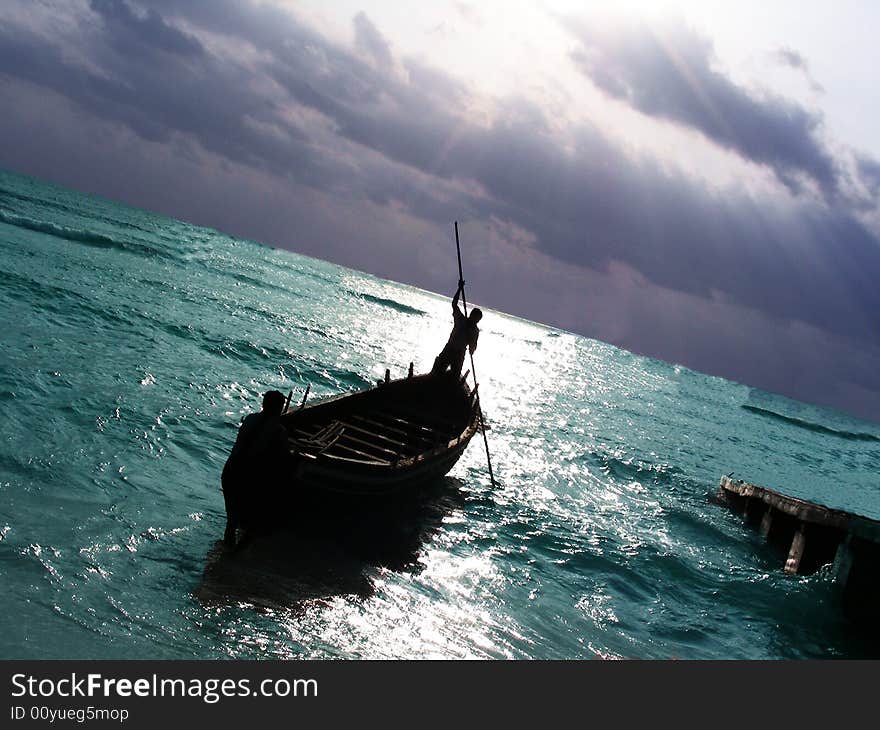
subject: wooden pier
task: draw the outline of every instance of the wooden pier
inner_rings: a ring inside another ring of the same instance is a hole
[[[722,476],[718,495],[720,500],[743,514],[747,522],[758,526],[767,540],[786,551],[785,572],[791,574],[810,574],[831,563],[835,581],[842,586],[847,603],[860,610],[868,609],[875,616],[880,604],[880,521],[795,498],[767,488]]]

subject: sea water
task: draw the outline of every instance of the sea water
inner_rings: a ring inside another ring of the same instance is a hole
[[[310,526],[232,558],[218,547],[225,520],[219,475],[241,420],[270,388],[314,398],[371,387],[389,367],[393,376],[428,370],[452,323],[446,297],[8,173],[0,173],[0,578],[5,601],[0,618],[0,658],[785,658],[878,656],[878,643],[843,616],[830,567],[812,576],[784,576],[781,557],[735,514],[713,501],[720,475],[728,473],[807,499],[880,519],[880,427],[486,309],[476,363],[497,487],[489,483],[484,444],[478,434],[452,472],[416,505],[377,509]]]

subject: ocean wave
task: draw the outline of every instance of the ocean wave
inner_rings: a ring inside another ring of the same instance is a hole
[[[301,254],[296,254],[284,250],[283,255],[290,255],[305,258],[309,261],[309,266],[298,263],[291,263],[279,257],[270,257],[266,259],[267,263],[280,270],[298,275],[306,276],[335,286],[339,284],[339,277],[320,273],[311,268],[317,265],[328,265],[326,262],[315,259],[311,259]]]
[[[625,458],[612,453],[601,451],[590,451],[583,454],[581,458],[596,464],[614,478],[623,482],[648,480],[656,484],[671,484],[681,477],[682,473],[676,466],[666,463],[653,463],[629,457]]]
[[[240,284],[248,285],[260,290],[272,290],[282,293],[288,297],[302,298],[303,295],[281,284],[274,283],[265,276],[261,278],[261,272],[252,270],[248,273],[235,269],[236,266],[240,266],[242,262],[228,261],[219,261],[213,257],[208,259],[197,259],[184,262],[197,264],[217,275],[231,279]]]
[[[131,329],[133,326],[130,313],[122,313],[119,309],[95,304],[93,300],[72,289],[59,287],[8,271],[0,270],[0,290],[4,289],[9,292],[18,294],[23,300],[31,302],[31,306],[50,313],[68,318],[84,318],[87,327],[94,328],[100,324]]]
[[[8,202],[13,200],[25,203],[29,205],[36,205],[44,207],[49,207],[64,212],[78,215],[82,214],[79,208],[50,199],[31,196],[0,187],[0,200],[6,199]]]
[[[354,371],[328,366],[322,366],[315,362],[310,368],[298,368],[298,377],[305,383],[329,382],[335,390],[347,391],[352,389],[361,390],[375,385],[374,381]]]
[[[402,313],[421,316],[427,314],[425,311],[415,308],[392,299],[385,298],[365,293],[347,290],[351,294],[366,301],[382,306],[388,307]]]
[[[86,217],[106,223],[116,227],[134,230],[152,235],[156,235],[175,244],[176,239],[156,232],[153,227],[147,227],[100,212],[91,207],[86,215],[82,206],[66,203],[52,198],[27,195],[0,187],[0,201],[18,201],[29,205],[33,205],[75,215],[79,217]]]
[[[290,361],[294,356],[285,349],[269,345],[262,345],[251,340],[226,337],[221,334],[212,332],[191,323],[187,324],[165,321],[154,315],[144,313],[137,315],[139,319],[149,322],[155,330],[185,341],[191,342],[208,354],[238,361],[251,365],[268,362],[277,363]]]
[[[880,442],[880,436],[863,432],[854,432],[832,428],[813,422],[782,414],[756,406],[742,403],[741,408],[767,418],[777,420],[813,432],[832,436],[848,440],[861,441]]]
[[[0,223],[5,223],[12,226],[50,235],[54,237],[98,248],[115,249],[150,257],[172,258],[168,253],[143,243],[123,240],[104,234],[93,231],[71,228],[47,221],[37,220],[0,210]]]
[[[294,324],[293,328],[299,331],[309,334],[317,335],[319,337],[327,339],[339,339],[319,327],[301,324]]]
[[[209,352],[224,357],[238,360],[244,363],[251,364],[268,361],[272,363],[280,363],[289,361],[292,357],[286,350],[268,345],[262,345],[249,340],[218,337],[207,335],[202,331],[199,344]]]

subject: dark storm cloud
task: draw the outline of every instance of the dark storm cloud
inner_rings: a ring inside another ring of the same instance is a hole
[[[147,139],[163,139],[175,132],[193,134],[205,148],[221,156],[327,189],[343,189],[382,204],[397,201],[418,217],[444,224],[461,212],[507,220],[532,234],[539,248],[564,262],[602,268],[619,259],[659,286],[707,296],[713,289],[778,317],[795,318],[856,336],[869,336],[877,321],[863,312],[880,312],[880,297],[864,278],[878,263],[871,236],[851,218],[802,211],[796,217],[753,204],[747,197],[713,196],[697,184],[646,163],[628,159],[597,130],[585,127],[576,133],[573,150],[564,151],[549,131],[540,109],[523,99],[506,100],[488,126],[471,123],[448,102],[461,99],[461,89],[439,72],[413,74],[406,80],[392,72],[389,44],[363,13],[354,18],[356,40],[381,62],[375,69],[272,6],[236,2],[202,3],[172,3],[159,0],[138,16],[129,4],[115,3],[102,7],[101,18],[116,17],[101,37],[88,37],[95,57],[119,79],[110,82],[69,64],[31,38],[13,52],[22,62],[18,70],[37,68],[36,58],[49,58],[45,69],[36,78],[99,113],[126,123]],[[207,52],[193,58],[163,57],[161,69],[117,53],[114,26],[135,27],[146,47],[164,47],[178,32],[173,21],[245,42],[264,55],[257,67],[249,69]],[[337,136],[361,150],[356,169],[342,181],[335,175],[332,154],[317,160],[307,134],[284,119],[277,109],[285,100],[274,93],[255,91],[257,80],[271,78],[297,103],[331,119]],[[455,191],[455,180],[472,181],[486,194],[474,197]],[[690,50],[694,69],[707,62],[708,50]],[[718,89],[734,89],[705,69],[698,71]],[[830,259],[824,241],[840,242],[846,252]],[[680,77],[671,74],[672,96],[684,96]],[[448,183],[446,196],[434,190],[438,179]],[[656,60],[656,44],[643,61]]]
[[[715,143],[759,164],[768,166],[786,186],[795,192],[801,192],[804,178],[813,181],[828,199],[835,198],[840,188],[839,169],[821,141],[821,117],[781,98],[760,97],[739,86],[714,67],[718,64],[711,43],[681,24],[656,24],[649,26],[634,21],[613,25],[597,25],[579,21],[570,21],[566,24],[582,44],[572,55],[578,67],[600,88],[612,97],[623,100],[644,114],[663,119],[697,130]],[[790,65],[803,59],[790,51],[787,58]]]
[[[297,101],[333,118],[340,135],[404,166],[415,168],[435,178],[473,180],[487,193],[485,198],[454,200],[454,206],[442,206],[426,195],[418,199],[406,190],[409,182],[394,170],[371,185],[379,201],[386,195],[407,201],[414,213],[442,224],[455,215],[455,206],[467,205],[475,216],[490,214],[512,222],[533,234],[540,249],[565,262],[602,268],[614,260],[625,261],[657,285],[707,296],[713,289],[779,317],[800,319],[860,337],[875,337],[880,300],[866,273],[880,265],[873,237],[858,223],[846,216],[802,210],[790,215],[733,194],[723,197],[706,192],[702,186],[645,163],[628,159],[596,129],[584,128],[577,133],[574,151],[564,151],[551,133],[540,109],[523,99],[506,101],[489,126],[477,126],[449,110],[446,100],[391,76],[366,75],[339,57],[325,70],[322,88],[303,75],[303,62],[280,55],[272,73]],[[846,256],[830,255],[828,240],[846,247]]]
[[[149,9],[142,15],[135,13],[125,0],[89,0],[90,8],[101,16],[113,33],[113,39],[121,44],[131,43],[149,46],[184,56],[201,54],[203,49],[200,43],[193,37],[167,24],[155,10]]]
[[[876,199],[880,194],[880,162],[865,156],[857,156],[856,160],[860,177],[863,182],[874,198],[874,205],[876,205]]]
[[[880,287],[873,282],[880,265],[879,240],[838,199],[837,166],[814,138],[819,120],[781,102],[754,99],[710,67],[711,48],[687,36],[676,68],[649,69],[660,53],[656,45],[644,51],[584,38],[583,62],[598,75],[587,54],[597,52],[609,61],[601,84],[660,115],[697,128],[721,144],[770,167],[794,189],[797,176],[808,177],[827,193],[824,206],[808,195],[787,203],[753,199],[745,190],[709,191],[702,183],[619,149],[599,128],[585,124],[568,130],[563,145],[539,107],[522,97],[477,104],[493,111],[477,120],[466,112],[474,101],[467,85],[414,59],[394,59],[390,44],[365,14],[353,19],[353,49],[332,42],[276,6],[246,0],[124,2],[93,2],[62,43],[11,22],[0,25],[0,73],[62,96],[85,112],[169,149],[190,140],[217,159],[240,165],[254,185],[253,170],[271,175],[259,190],[291,184],[300,196],[306,188],[331,212],[305,202],[288,210],[251,192],[209,211],[207,200],[229,200],[230,182],[212,199],[207,192],[215,183],[208,168],[192,187],[205,189],[204,200],[173,201],[175,215],[185,217],[190,204],[203,222],[222,221],[225,229],[300,248],[306,234],[314,241],[306,251],[439,289],[447,279],[385,246],[383,264],[362,247],[321,242],[360,224],[344,221],[348,207],[363,211],[366,200],[383,207],[413,231],[425,221],[444,231],[452,219],[486,221],[519,242],[516,259],[492,250],[468,279],[480,283],[483,302],[709,371],[774,386],[784,376],[763,374],[760,359],[738,355],[736,370],[728,342],[757,350],[776,332],[798,322],[854,343],[879,344]],[[548,260],[547,271],[588,271],[604,299],[592,301],[573,276],[564,292],[552,281],[532,281],[531,263]],[[792,354],[825,342],[809,361],[817,368],[835,358],[828,340],[806,338],[796,327],[785,345]],[[727,118],[725,127],[700,106],[676,69],[685,69]],[[880,165],[866,157],[859,164],[866,188],[880,181]],[[712,312],[700,329],[691,331],[683,303]],[[550,294],[527,301],[514,296],[538,285]],[[403,229],[396,238],[399,253],[414,245]],[[880,388],[880,382],[851,375],[860,388]],[[196,177],[198,154],[180,166]],[[570,317],[559,314],[562,299],[570,301]],[[744,311],[760,313],[761,324],[740,315]],[[85,187],[102,190],[97,179]],[[649,77],[659,88],[646,90]],[[418,258],[434,261],[427,250]]]
[[[564,152],[549,132],[541,111],[524,100],[509,100],[489,126],[477,126],[449,109],[448,98],[431,95],[440,85],[408,84],[391,75],[370,72],[339,50],[321,45],[320,68],[312,68],[297,48],[289,44],[278,50],[270,71],[298,102],[333,118],[340,135],[395,162],[438,178],[475,181],[488,195],[481,199],[456,198],[449,206],[410,187],[412,182],[400,171],[388,169],[365,189],[370,199],[405,201],[415,214],[443,224],[468,205],[475,216],[491,214],[513,222],[535,235],[539,248],[566,262],[601,267],[616,259],[627,262],[650,280],[665,287],[707,295],[713,288],[779,317],[798,318],[858,336],[872,336],[876,329],[875,313],[880,301],[865,273],[879,263],[871,234],[849,217],[821,215],[809,226],[809,210],[788,215],[759,207],[744,197],[723,198],[709,194],[698,185],[645,164],[628,160],[594,129],[580,130],[575,153]],[[829,262],[826,240],[844,241],[848,256]],[[833,276],[822,267],[830,263]]]
[[[283,175],[294,169],[301,179],[316,179],[325,173],[323,161],[314,155],[306,133],[282,114],[270,96],[253,88],[254,74],[244,66],[207,54],[196,39],[172,27],[152,8],[139,17],[128,3],[104,1],[90,3],[101,21],[97,26],[81,22],[81,35],[75,40],[101,71],[80,64],[49,39],[27,29],[5,23],[0,29],[0,72],[49,88],[101,117],[124,124],[148,141],[168,142],[175,134],[190,134],[208,150],[242,164],[261,167]]]

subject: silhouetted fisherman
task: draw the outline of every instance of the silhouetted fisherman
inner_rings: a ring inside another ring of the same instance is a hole
[[[236,528],[246,526],[255,506],[261,502],[260,495],[269,491],[267,483],[276,477],[277,469],[287,448],[287,432],[279,420],[285,405],[285,397],[279,391],[271,390],[264,393],[261,412],[248,415],[242,422],[234,445],[224,467],[221,479],[227,515],[227,522],[223,541],[229,545],[235,544]]]
[[[461,372],[466,348],[470,349],[471,355],[476,351],[479,334],[477,324],[483,316],[480,308],[473,308],[468,317],[459,309],[458,304],[465,282],[459,279],[458,288],[452,300],[452,306],[454,325],[448,341],[444,348],[435,360],[432,370],[432,374],[439,375],[445,373],[449,367],[452,376],[458,376]]]

